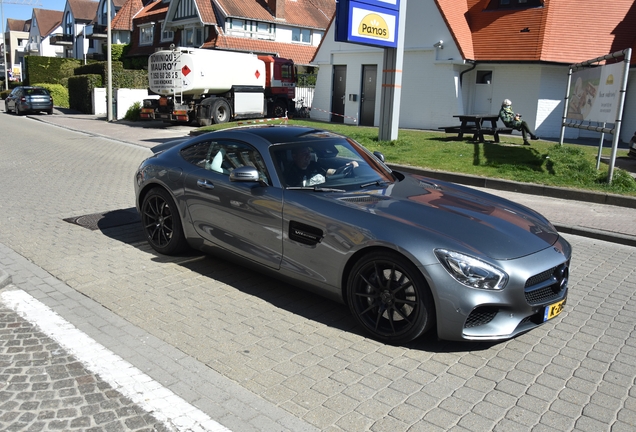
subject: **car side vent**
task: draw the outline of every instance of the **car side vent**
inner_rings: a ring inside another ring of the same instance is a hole
[[[304,244],[309,245],[315,245],[321,242],[324,236],[323,231],[315,227],[310,226],[299,222],[294,221],[290,221],[289,232],[289,238],[294,241]]]
[[[383,199],[379,197],[370,195],[364,195],[366,196],[351,197],[343,198],[340,200],[347,202],[362,204],[365,203],[376,203],[382,201]]]

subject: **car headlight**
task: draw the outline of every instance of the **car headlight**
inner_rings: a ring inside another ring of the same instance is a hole
[[[435,254],[440,262],[452,277],[462,284],[468,287],[473,288],[489,290],[501,290],[506,286],[508,279],[508,275],[502,270],[476,258],[456,252],[443,249],[436,249]]]

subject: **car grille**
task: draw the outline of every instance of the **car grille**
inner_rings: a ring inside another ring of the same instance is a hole
[[[530,305],[539,305],[551,302],[563,297],[567,286],[569,271],[567,262],[557,267],[552,268],[529,278],[526,282],[524,291],[526,300]]]
[[[466,321],[464,328],[470,328],[475,327],[487,324],[494,319],[499,309],[492,307],[478,307],[472,311]]]

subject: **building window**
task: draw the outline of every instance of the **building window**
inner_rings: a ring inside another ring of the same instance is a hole
[[[541,0],[491,0],[486,10],[498,10],[517,9],[521,9],[537,7],[542,7],[544,2]]]
[[[183,37],[182,44],[183,46],[192,47],[200,47],[203,43],[203,33],[201,28],[188,27],[184,29],[182,33]]]
[[[142,26],[140,26],[140,40],[139,44],[142,45],[151,45],[153,44],[154,36],[154,23],[150,23],[152,24],[146,24]]]
[[[174,39],[174,31],[170,29],[163,29],[163,25],[163,21],[159,23],[161,28],[162,28],[161,39],[162,42],[171,41]]]
[[[72,16],[70,12],[67,12],[66,16],[65,17],[64,34],[73,36],[74,35],[73,26],[73,20]]]
[[[98,24],[106,25],[107,27],[108,23],[108,5],[107,1],[111,0],[107,0],[102,3],[102,7],[101,14]],[[111,10],[111,17],[112,19],[114,13],[112,9]]]
[[[311,30],[307,29],[293,28],[292,31],[292,42],[294,42],[307,43],[307,44],[311,43]]]

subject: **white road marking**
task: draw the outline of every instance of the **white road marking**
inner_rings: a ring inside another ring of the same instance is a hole
[[[86,335],[49,308],[22,290],[11,290],[0,293],[0,298],[3,303],[57,342],[80,361],[90,371],[99,376],[113,388],[140,406],[171,430],[189,432],[232,432],[148,376]]]

